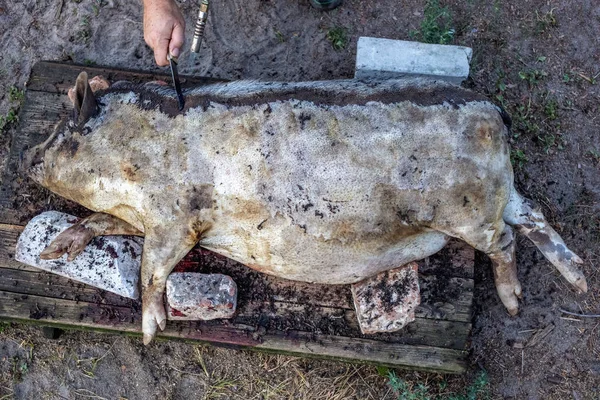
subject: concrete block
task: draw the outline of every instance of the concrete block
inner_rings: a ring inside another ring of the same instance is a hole
[[[58,274],[77,281],[133,299],[139,299],[139,279],[143,242],[143,238],[118,236],[102,236],[94,238],[80,255],[71,262],[66,262],[67,254],[56,260],[43,260],[38,256],[52,241],[59,234],[78,221],[76,217],[60,212],[50,211],[41,214],[32,219],[27,225],[18,240],[15,256],[16,260],[34,267]]]
[[[166,289],[167,297],[167,318],[171,320],[209,320],[223,318],[230,318],[235,314],[237,303],[237,285],[229,276],[218,274],[186,273],[173,273],[168,276]]]
[[[420,303],[420,290],[418,282],[418,269],[417,264],[413,262],[394,270],[383,272],[372,278],[364,280],[351,286],[351,290],[360,327],[362,334],[371,334],[381,332],[391,332],[399,330],[415,319],[414,310]]]
[[[446,81],[458,85],[469,76],[469,65],[472,55],[472,48],[460,46],[429,44],[406,41],[365,37],[360,37],[358,41],[355,72],[355,79],[394,79],[404,77],[428,77]]]

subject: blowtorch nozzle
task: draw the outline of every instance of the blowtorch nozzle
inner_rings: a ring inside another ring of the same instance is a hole
[[[199,52],[206,23],[208,16],[208,10],[209,4],[208,0],[202,0],[200,6],[199,12],[195,27],[194,32],[191,48],[191,53],[197,53]]]

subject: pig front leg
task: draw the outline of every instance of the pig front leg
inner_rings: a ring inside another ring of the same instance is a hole
[[[178,226],[165,226],[155,229],[146,229],[142,258],[141,274],[142,290],[142,327],[144,344],[148,345],[156,335],[157,327],[164,331],[166,324],[166,314],[163,297],[166,286],[167,277],[175,266],[194,246],[198,241],[198,236],[193,232],[181,227],[187,225],[183,224]]]
[[[40,255],[40,259],[57,259],[67,252],[68,256],[68,261],[72,261],[84,250],[87,245],[94,237],[104,235],[128,235],[143,236],[143,233],[128,223],[114,216],[103,213],[95,213],[75,224],[58,235]]]

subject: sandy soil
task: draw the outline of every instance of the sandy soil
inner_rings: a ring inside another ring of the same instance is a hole
[[[496,295],[489,261],[481,255],[478,261],[470,372],[462,377],[450,377],[413,373],[402,375],[410,384],[425,384],[442,397],[468,386],[480,368],[488,371],[491,398],[540,399],[598,399],[600,395],[600,345],[598,341],[600,319],[566,316],[560,309],[586,314],[600,314],[600,285],[597,269],[600,263],[600,122],[600,8],[596,1],[511,0],[491,2],[443,0],[452,12],[456,44],[474,47],[471,76],[466,85],[504,105],[515,120],[511,145],[515,155],[516,181],[519,191],[540,203],[547,217],[570,245],[584,260],[590,291],[578,296],[525,238],[518,239],[518,267],[524,291],[520,315],[509,318]],[[0,399],[159,398],[227,398],[285,399],[290,398],[367,399],[398,398],[375,368],[203,347],[180,342],[159,342],[145,349],[138,339],[93,333],[67,332],[57,341],[46,340],[37,328],[0,324]],[[214,0],[201,56],[195,63],[182,59],[181,72],[230,79],[308,80],[352,77],[356,44],[359,35],[407,40],[423,19],[425,0],[346,1],[342,8],[326,14],[310,9],[307,0]],[[12,2],[0,0],[0,117],[19,105],[9,88],[23,88],[34,62],[44,59],[148,70],[155,69],[151,51],[144,45],[141,28],[141,7],[137,1],[52,0]],[[349,42],[345,49],[335,52],[325,35],[335,25],[347,29]],[[189,39],[196,12],[195,1],[180,2],[187,21]],[[0,161],[6,157],[14,124],[0,135]]]

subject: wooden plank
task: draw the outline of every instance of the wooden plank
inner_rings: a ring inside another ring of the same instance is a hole
[[[471,318],[471,311],[474,283],[472,279],[448,277],[439,277],[435,275],[420,275],[419,279],[421,298],[421,303],[415,311],[415,315],[420,318],[444,319],[455,321],[469,322]],[[279,293],[273,295],[273,300],[318,306],[355,310],[350,290],[350,286],[346,285],[342,288],[329,285],[310,284],[301,282],[295,282],[279,279],[269,276],[265,276],[265,283],[277,289],[272,291]]]
[[[267,290],[280,294],[273,296],[269,302],[240,302],[237,316],[231,321],[245,323],[254,316],[256,320],[268,318],[271,325],[295,330],[310,329],[317,332],[336,333],[341,329],[345,334],[357,337],[363,337],[357,324],[356,316],[346,287],[341,298],[339,288],[335,291],[326,285],[312,285],[278,279],[260,274],[256,274],[267,282],[268,286],[275,287]],[[12,254],[6,254],[15,248],[17,237],[22,227],[4,224],[0,232],[0,290],[28,295],[41,295],[45,297],[119,306],[132,306],[132,301],[110,293],[20,264],[12,259]],[[367,336],[376,340],[391,341],[398,343],[418,345],[424,344],[457,349],[464,349],[470,328],[470,315],[466,314],[455,321],[450,313],[439,312],[439,304],[435,306],[423,303],[416,311],[417,319],[400,332]],[[470,290],[457,289],[459,297],[472,292],[472,281],[459,278],[449,278],[461,282],[466,282],[465,288]],[[433,297],[428,292],[428,283],[424,284],[422,297],[426,299]],[[455,305],[462,304],[465,310],[470,310],[470,301],[463,301]],[[298,290],[305,293],[309,290],[308,298],[298,296]],[[436,276],[426,276],[421,279],[427,281],[436,280]],[[319,298],[319,293],[326,293],[325,298]],[[228,273],[226,262],[223,272]],[[276,286],[281,286],[285,290],[278,290]],[[445,288],[453,286],[443,283]]]
[[[415,311],[416,318],[426,318],[465,322],[470,322],[473,291],[473,280],[469,279],[431,275],[420,275],[421,296],[422,302]],[[355,310],[348,285],[321,285],[290,281],[262,274],[255,273],[255,278],[251,280],[251,286],[240,289],[247,292],[260,291],[267,291],[271,302],[279,302],[301,304],[306,306],[338,309]],[[4,224],[4,228],[0,225],[0,268],[29,271],[37,274],[38,269],[26,266],[14,260],[13,256],[20,229],[18,225],[10,225]],[[245,266],[229,260],[218,265],[215,272],[225,273],[235,278],[250,272]],[[188,263],[187,258],[202,257],[202,255],[209,260],[215,257],[214,253],[197,249],[180,264]],[[36,279],[25,276],[19,279],[25,286]],[[196,271],[212,272],[205,265],[197,265]],[[26,292],[34,294],[37,287],[35,285]],[[60,296],[47,294],[53,297],[61,297],[64,290],[59,290]]]
[[[240,304],[236,316],[229,321],[234,324],[239,323],[247,324],[249,321],[270,319],[267,325],[297,330],[308,330],[333,334],[338,334],[340,330],[345,334],[354,337],[362,337],[407,344],[428,345],[458,349],[464,349],[471,326],[470,323],[419,318],[402,330],[391,334],[361,335],[355,311],[338,308],[311,306],[299,304],[275,301],[273,302]],[[141,308],[141,303],[46,272],[35,272],[0,269],[0,290],[17,294],[84,302],[109,306]]]
[[[0,260],[2,261],[2,265],[4,265],[4,261],[9,261],[13,260],[17,242],[20,232],[15,230],[9,229],[4,229],[0,228]]]
[[[50,298],[55,298],[119,306],[132,306],[135,301],[67,278],[30,267],[34,271],[0,268],[0,290],[16,293],[31,295],[38,295]]]
[[[66,95],[41,92],[28,92],[25,95],[24,105],[19,115],[20,121],[19,127],[13,139],[6,168],[4,172],[0,194],[0,214],[1,222],[18,222],[16,221],[9,221],[15,189],[14,185],[18,185],[19,180],[24,178],[19,176],[18,166],[22,152],[26,149],[34,146],[44,141],[52,132],[58,121],[71,113],[72,106]]]
[[[235,325],[228,323],[205,321],[207,322],[179,323],[170,322],[164,332],[159,333],[159,337],[190,339],[244,347],[248,346],[265,351],[274,351],[307,356],[327,357],[338,360],[368,362],[382,365],[457,373],[463,372],[465,368],[465,352],[461,351],[431,346],[419,346],[390,343],[368,339],[318,334],[312,332],[294,331],[283,332],[260,330],[247,325]],[[141,318],[140,311],[133,308],[102,305],[36,296],[30,296],[0,291],[0,316],[14,320],[23,320],[24,314],[41,323],[62,326],[109,330],[140,334]]]
[[[21,225],[16,225],[10,224],[0,223],[0,230],[12,232],[17,232],[19,233],[23,231],[25,227]]]
[[[82,301],[76,301],[48,298],[43,296],[29,295],[0,291],[0,318],[24,321],[36,321],[45,325],[52,324],[70,328],[81,327],[85,328],[115,331],[127,333],[141,333],[141,308],[90,303]],[[252,327],[237,327],[226,324],[208,321],[199,323],[173,322],[161,336],[168,337],[190,337],[194,339],[239,345],[252,345],[260,343],[247,334]]]
[[[466,369],[466,352],[463,351],[425,346],[416,346],[382,342],[365,339],[349,338],[327,335],[315,335],[305,332],[290,332],[285,336],[268,335],[263,338],[263,343],[253,348],[258,349],[308,357],[327,358],[335,360],[356,362],[429,371],[448,373],[463,373]]]
[[[77,77],[80,72],[86,71],[90,78],[96,75],[102,75],[112,83],[123,80],[128,80],[137,83],[142,83],[151,81],[160,80],[171,82],[171,76],[165,73],[123,69],[116,69],[108,67],[83,65],[79,64],[67,64],[49,61],[40,61],[33,66],[29,81],[26,86],[29,91],[42,91],[50,93],[59,93],[66,94],[69,88],[74,86]],[[216,78],[181,75],[180,79],[182,87],[188,87],[196,85],[218,82],[222,82],[225,80]]]
[[[355,311],[337,308],[311,306],[304,304],[281,302],[271,302],[264,304],[255,303],[240,305],[233,322],[245,322],[244,317],[255,317],[259,315],[258,320],[269,318],[267,326],[285,327],[285,330],[300,330],[326,334],[365,338],[380,341],[416,345],[426,345],[456,349],[465,349],[467,339],[472,325],[467,322],[440,320],[417,317],[414,321],[399,331],[391,333],[382,333],[367,335],[361,334]]]
[[[420,274],[432,274],[453,277],[474,278],[474,262],[475,254],[474,249],[458,239],[452,239],[442,250],[434,255],[423,260],[417,261]]]

